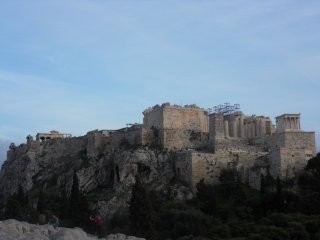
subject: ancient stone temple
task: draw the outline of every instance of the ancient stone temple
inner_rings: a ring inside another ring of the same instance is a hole
[[[72,136],[71,134],[65,134],[58,132],[60,131],[53,130],[51,131],[49,132],[51,133],[38,133],[36,136],[36,140],[38,141],[42,141],[58,138],[68,138]]]
[[[202,179],[211,184],[219,183],[219,177],[221,170],[231,168],[237,170],[242,181],[247,183],[254,187],[259,188],[261,174],[270,174],[275,178],[279,176],[284,179],[293,177],[303,169],[309,159],[315,155],[315,133],[303,131],[300,122],[300,114],[289,113],[276,117],[276,124],[273,124],[272,119],[266,116],[247,115],[240,110],[240,106],[227,104],[217,106],[211,109],[206,109],[193,105],[178,106],[165,103],[161,105],[156,105],[147,109],[143,113],[143,124],[134,123],[117,130],[96,130],[88,132],[86,136],[69,139],[71,135],[53,131],[49,133],[38,133],[34,142],[32,136],[27,136],[27,145],[19,147],[12,146],[8,153],[8,160],[16,158],[21,153],[31,148],[36,152],[41,152],[41,146],[47,145],[54,150],[54,144],[49,144],[54,141],[67,151],[79,152],[80,146],[87,144],[86,157],[94,157],[97,151],[104,152],[118,151],[122,146],[143,146],[153,149],[161,149],[165,152],[171,152],[173,157],[172,162],[176,177],[194,189],[196,184]]]

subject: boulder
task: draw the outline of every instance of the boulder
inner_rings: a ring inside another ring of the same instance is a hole
[[[75,228],[71,229],[62,227],[54,228],[50,225],[37,225],[10,219],[11,220],[0,221],[0,239],[3,240],[65,240],[96,240],[96,237],[88,234],[79,228]],[[127,236],[123,234],[111,234],[103,238],[109,240],[144,240],[143,238],[139,238],[132,236]]]

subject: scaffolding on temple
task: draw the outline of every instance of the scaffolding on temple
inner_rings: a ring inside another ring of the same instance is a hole
[[[209,114],[216,113],[223,113],[223,115],[226,115],[234,113],[240,111],[240,104],[229,105],[231,104],[229,103],[225,103],[223,104],[217,105],[213,107],[208,109]]]

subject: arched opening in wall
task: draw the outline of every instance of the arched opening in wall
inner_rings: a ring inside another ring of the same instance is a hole
[[[52,138],[50,137],[46,137],[46,140],[50,140]]]
[[[120,182],[119,167],[117,165],[115,168],[117,180],[117,182]]]
[[[43,141],[45,140],[45,137],[40,137],[40,140]]]

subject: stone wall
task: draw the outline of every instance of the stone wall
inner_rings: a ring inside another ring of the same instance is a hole
[[[232,156],[228,153],[221,154],[205,153],[193,151],[187,151],[178,153],[175,165],[176,169],[176,176],[182,181],[186,183],[194,190],[196,190],[196,186],[200,180],[204,179],[205,183],[212,184],[218,184],[221,170],[231,167],[232,160]]]
[[[163,108],[163,128],[166,129],[181,129],[192,130],[202,132],[207,132],[209,131],[208,126],[208,115],[206,110],[200,108],[192,107],[182,107],[166,106],[164,107]]]
[[[225,139],[225,130],[228,134],[228,131],[225,129],[224,122],[223,114],[221,113],[216,113],[209,115],[209,149],[213,152],[215,152],[224,147],[222,147],[226,140]]]
[[[103,141],[104,141],[106,145],[112,148],[116,148],[123,144],[138,145],[142,144],[143,142],[142,138],[143,134],[143,132],[142,127],[138,127],[132,126],[134,127],[120,129],[112,133],[109,137],[105,137]],[[144,136],[146,136],[146,132],[144,132]]]
[[[152,129],[157,131],[159,142],[162,147],[166,149],[178,149],[201,148],[207,145],[209,128],[208,121],[208,115],[207,111],[194,105],[187,105],[183,107],[175,105],[172,106],[167,103],[160,106],[157,105],[144,111],[144,123],[143,127],[146,129]],[[143,140],[146,144],[149,140],[144,137],[148,135],[143,135]]]
[[[270,169],[270,174],[275,178],[279,176],[279,177],[283,179],[295,177],[297,173],[298,173],[303,170],[307,163],[308,159],[306,159],[306,153],[305,149],[280,148],[279,149],[272,151],[273,152],[269,155]]]
[[[226,153],[227,154],[218,154],[220,155],[208,153],[193,152],[189,152],[190,157],[192,162],[192,187],[195,191],[196,187],[196,184],[202,179],[204,179],[206,183],[211,184],[218,184],[219,182],[219,178],[221,170],[229,167],[232,160],[230,159],[230,155]]]
[[[287,132],[279,132],[269,136],[265,136],[261,138],[250,139],[250,143],[253,145],[258,146],[264,146],[264,147],[269,149],[270,150],[281,148],[302,148],[314,156],[316,152],[315,147],[315,133],[313,132],[293,131],[289,131]]]
[[[15,148],[8,151],[7,160],[3,163],[2,168],[7,170],[0,172],[0,180],[1,184],[0,191],[4,202],[7,197],[17,192],[20,183],[25,192],[30,190],[34,185],[35,183],[39,184],[44,180],[44,176],[49,181],[64,182],[66,178],[72,179],[72,173],[66,173],[68,166],[74,163],[75,167],[82,164],[81,153],[86,151],[87,137],[83,136],[84,137],[60,138],[51,139],[44,142],[31,141],[26,144],[22,144]],[[58,170],[55,172],[47,171],[53,167]]]
[[[187,105],[183,107],[182,106],[174,105],[173,106],[168,103],[160,105],[155,105],[154,107],[147,109],[143,112],[144,116],[143,124],[145,128],[150,128],[154,127],[158,129],[189,129],[202,132],[208,132],[208,114],[206,110],[198,107],[195,105]]]
[[[174,162],[175,168],[175,173],[177,178],[181,181],[189,186],[190,186],[194,185],[192,183],[192,156],[190,151],[186,151],[182,152],[177,152],[175,156],[176,156],[175,163]]]
[[[173,150],[190,149],[204,149],[207,147],[208,139],[209,137],[207,132],[201,132],[192,130],[176,129],[165,129],[159,131],[161,140],[161,144],[163,148]]]
[[[261,168],[268,169],[267,154],[269,153],[263,152],[257,152],[245,151],[219,151],[215,153],[206,153],[194,151],[186,151],[177,153],[177,157],[175,165],[176,167],[176,175],[179,179],[187,184],[194,190],[196,189],[196,184],[202,179],[204,179],[205,183],[212,184],[219,184],[219,177],[222,169],[235,169],[238,171],[241,181],[249,184],[253,187],[258,187],[260,181],[256,182],[257,178],[260,178]],[[260,161],[258,165],[257,167],[257,161]]]
[[[148,129],[154,127],[158,129],[162,129],[164,128],[163,119],[163,106],[155,105],[154,107],[147,109],[143,112],[144,117],[143,120],[143,126]]]

